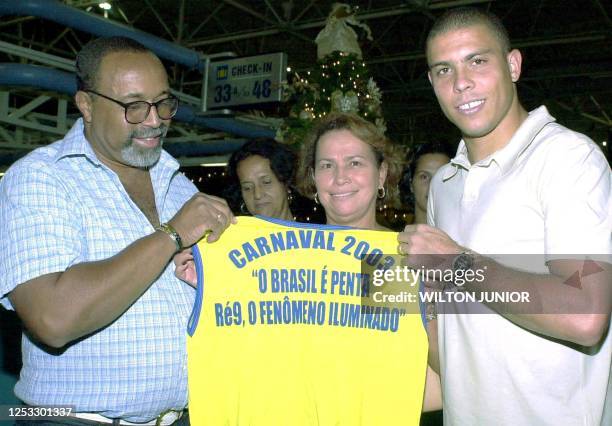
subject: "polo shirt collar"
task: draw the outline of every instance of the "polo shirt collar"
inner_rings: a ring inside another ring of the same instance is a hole
[[[459,144],[456,155],[450,162],[450,167],[445,168],[442,178],[445,181],[451,178],[456,175],[460,168],[467,170],[469,170],[471,166],[468,157],[467,147],[463,139],[462,139]]]
[[[533,141],[539,132],[548,124],[555,121],[555,118],[551,116],[545,106],[542,106],[530,112],[527,118],[522,124],[505,147],[489,156],[477,163],[479,166],[487,166],[494,162],[499,166],[502,174],[507,173],[516,162],[518,158]],[[460,168],[468,170],[473,166],[469,160],[467,147],[463,138],[459,144],[456,156],[450,161],[451,167],[447,168],[442,178],[445,180],[452,178],[457,173]]]
[[[508,144],[502,149],[491,156],[500,168],[502,175],[510,171],[524,151],[529,147],[539,133],[546,125],[555,121],[555,118],[551,116],[544,105],[530,112],[526,119],[515,133]]]

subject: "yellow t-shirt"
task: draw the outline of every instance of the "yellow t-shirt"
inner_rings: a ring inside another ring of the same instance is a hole
[[[396,233],[299,224],[294,222],[274,222],[248,217],[239,217],[237,225],[231,225],[217,242],[210,244],[202,242],[198,245],[203,265],[203,283],[198,285],[198,294],[190,322],[188,344],[189,406],[191,423],[195,426],[222,425],[417,425],[420,418],[427,361],[428,342],[421,313],[403,315],[399,308],[376,305],[368,307],[373,268],[390,268],[394,266],[397,241]],[[408,287],[409,291],[419,292],[417,287]]]

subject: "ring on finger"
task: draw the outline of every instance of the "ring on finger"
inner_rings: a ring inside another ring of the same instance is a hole
[[[403,253],[403,248],[402,243],[399,243],[397,247],[397,250],[400,255],[405,255],[404,251]]]

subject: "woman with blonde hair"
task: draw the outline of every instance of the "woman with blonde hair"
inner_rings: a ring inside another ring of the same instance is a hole
[[[378,223],[376,217],[377,203],[393,204],[397,202],[401,163],[393,145],[375,125],[355,115],[335,112],[318,121],[302,147],[297,176],[297,187],[304,195],[312,197],[324,208],[327,225],[356,228],[355,234],[374,247],[381,247],[380,256],[392,255],[396,235],[385,232],[370,231],[390,231]],[[352,369],[353,363],[347,361],[346,365],[331,373],[326,386],[346,392],[336,413],[326,401],[319,401],[327,416],[350,416],[362,413],[372,416],[373,411],[362,399],[360,383],[383,383],[386,389],[376,389],[377,395],[371,395],[369,399],[373,406],[386,406],[384,401],[391,399],[404,402],[410,406],[397,408],[407,410],[397,418],[418,420],[421,408],[426,411],[439,408],[441,404],[438,376],[425,366],[428,348],[423,317],[403,315],[399,332],[382,335],[366,331],[347,330],[334,336],[351,345],[340,348],[349,352],[377,341],[381,346],[369,346],[367,351],[374,347],[384,348],[386,357],[391,353],[399,355],[391,361],[402,364],[387,366],[395,369],[393,375],[362,374],[358,368]],[[322,300],[335,300],[340,305],[353,303],[363,309],[363,318],[385,318],[385,314],[368,314],[371,288],[360,294],[340,294],[341,290],[324,291]],[[177,264],[176,276],[194,284],[192,267],[183,269]],[[319,382],[306,384],[300,382],[295,385],[298,392],[305,386],[312,392],[311,385],[324,394]],[[341,252],[350,247],[352,234],[345,237]],[[280,225],[304,228],[303,224],[279,221]],[[389,418],[389,412],[376,412],[375,417]],[[360,360],[360,366],[371,365],[374,359]],[[309,396],[315,402],[322,396],[316,393]],[[367,417],[362,424],[372,424],[373,418]],[[328,265],[332,271],[337,267],[333,262]],[[349,413],[345,411],[351,404],[355,404]],[[361,253],[365,258],[375,252]],[[397,258],[387,257],[384,259],[396,262]],[[356,389],[348,389],[350,383],[354,384]],[[296,362],[295,368],[300,368],[301,362]],[[330,254],[330,259],[339,260]],[[364,265],[358,262],[358,269]]]
[[[376,207],[383,204],[394,205],[398,204],[398,185],[402,168],[402,163],[395,147],[374,124],[356,115],[345,113],[333,113],[326,116],[317,123],[302,146],[296,180],[298,189],[306,196],[312,198],[324,208],[328,224],[350,226],[363,229],[388,230],[376,221]]]
[[[374,124],[356,115],[344,113],[332,113],[320,120],[315,126],[305,141],[300,154],[299,167],[297,173],[297,188],[306,196],[311,197],[324,208],[328,225],[341,225],[364,229],[390,231],[376,221],[376,205],[386,204],[395,205],[398,201],[398,186],[402,169],[402,163],[395,147]],[[441,392],[439,376],[428,366],[427,370],[423,411],[441,409]],[[430,337],[430,362],[437,367],[437,343]],[[437,326],[434,318],[427,323],[428,335],[436,330]]]

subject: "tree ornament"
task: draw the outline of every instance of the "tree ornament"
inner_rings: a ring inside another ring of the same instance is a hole
[[[353,90],[349,91],[344,94],[339,90],[337,90],[332,93],[331,98],[331,111],[346,112],[357,113],[359,109],[359,101],[357,95]]]
[[[328,55],[336,51],[341,52],[341,54],[354,54],[361,60],[362,54],[357,35],[351,26],[362,28],[366,32],[368,40],[372,40],[371,32],[369,28],[366,24],[358,22],[354,16],[354,12],[349,5],[342,3],[335,3],[328,18],[325,26],[316,37],[315,42],[317,45],[317,56],[320,60],[324,58]]]
[[[317,67],[303,72],[303,77],[295,73],[288,76],[289,80],[284,94],[292,106],[276,138],[290,144],[298,144],[302,142],[315,121],[332,111],[355,113],[374,123],[382,130],[386,129],[381,108],[382,95],[374,80],[370,76],[362,55],[358,40],[357,32],[365,32],[367,38],[372,40],[369,28],[358,21],[354,15],[355,11],[345,4],[335,4],[323,29],[316,38],[318,58]]]
[[[309,111],[303,110],[301,111],[300,112],[298,116],[300,120],[312,120],[314,117],[313,113]]]

